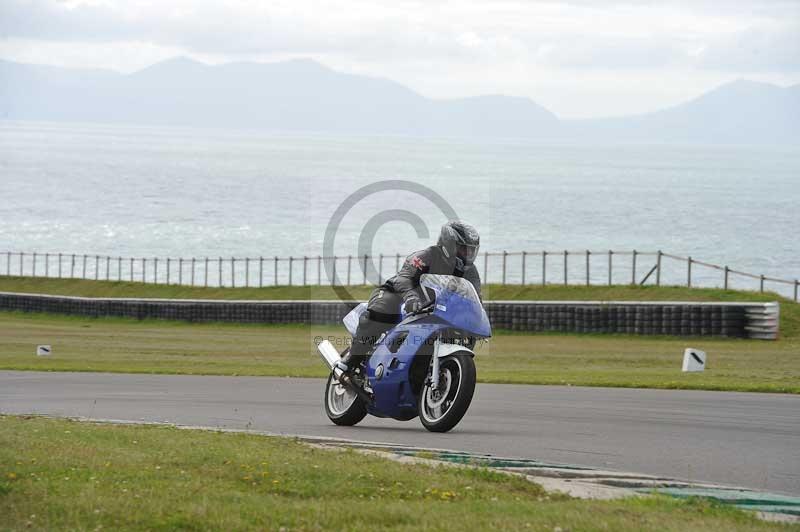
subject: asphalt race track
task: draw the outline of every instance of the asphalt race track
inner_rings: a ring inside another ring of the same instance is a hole
[[[354,428],[336,427],[327,420],[322,407],[324,380],[287,378],[184,376],[0,371],[0,412],[43,414],[137,421],[151,421],[265,431],[283,434],[330,437],[486,453],[498,456],[534,459],[724,484],[796,495],[800,494],[800,397],[791,395],[720,392],[478,384],[472,407],[462,422],[450,434],[429,434],[418,421],[400,422],[370,417]]]

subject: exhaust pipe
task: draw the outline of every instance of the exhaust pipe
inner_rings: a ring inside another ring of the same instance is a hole
[[[357,394],[362,401],[369,405],[373,404],[373,398],[364,390],[353,382],[348,375],[343,373],[341,369],[334,370],[334,367],[341,358],[341,356],[334,346],[328,340],[324,340],[317,345],[318,352],[323,360],[333,372],[334,378],[342,384]]]
[[[324,340],[317,345],[318,352],[323,360],[328,366],[331,371],[341,358],[341,356],[334,346],[328,340]]]

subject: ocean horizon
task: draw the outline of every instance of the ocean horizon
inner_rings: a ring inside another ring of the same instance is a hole
[[[800,152],[790,147],[538,143],[513,139],[493,141],[388,137],[344,137],[126,125],[19,122],[0,122],[0,194],[0,251],[148,257],[315,257],[322,254],[325,236],[334,212],[345,210],[340,226],[331,240],[336,255],[357,255],[367,247],[372,254],[403,255],[431,244],[448,214],[424,190],[437,194],[457,216],[474,224],[482,234],[482,252],[594,251],[662,251],[758,274],[788,279],[800,278],[796,231],[800,225]],[[381,186],[393,179],[416,183],[422,192]],[[614,280],[630,282],[629,260],[621,259]],[[720,273],[698,269],[696,279],[721,285]],[[665,284],[685,283],[684,268],[665,274]],[[608,278],[601,255],[591,276],[594,283]],[[583,258],[570,263],[570,279],[582,280]],[[355,201],[351,194],[376,182],[379,191]],[[519,256],[509,261],[509,281],[520,278]],[[534,283],[542,268],[532,261],[527,278]],[[420,220],[417,229],[396,212],[406,211]],[[499,259],[489,263],[490,281],[496,277]],[[757,282],[741,282],[733,287],[755,289]],[[0,255],[0,275],[6,271]]]

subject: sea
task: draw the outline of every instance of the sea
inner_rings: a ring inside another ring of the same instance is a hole
[[[506,282],[521,282],[523,272],[521,251],[525,251],[525,282],[542,282],[542,251],[547,251],[544,267],[547,282],[564,282],[564,251],[567,251],[567,282],[584,283],[588,249],[591,283],[608,282],[608,252],[641,252],[634,278],[631,254],[613,253],[611,282],[641,281],[655,263],[656,250],[754,274],[790,280],[800,278],[800,148],[794,147],[625,144],[558,144],[515,139],[495,140],[274,134],[262,132],[121,125],[0,121],[0,275],[14,273],[17,261],[2,258],[9,252],[92,255],[132,258],[307,257],[308,283],[314,280],[317,256],[386,255],[379,265],[384,278],[396,267],[396,258],[432,244],[443,222],[454,216],[473,223],[482,234],[479,270],[493,282],[502,282],[502,261],[506,262]],[[686,262],[664,257],[661,283],[686,284]],[[725,272],[694,264],[693,283],[720,287]],[[758,289],[760,280],[733,275],[729,282],[735,288]],[[791,294],[792,286],[768,283],[768,289]],[[287,276],[283,266],[278,282]]]

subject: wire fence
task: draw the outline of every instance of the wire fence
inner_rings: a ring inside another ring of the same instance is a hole
[[[156,284],[213,287],[246,287],[379,284],[399,270],[404,256],[394,255],[270,257],[214,257],[192,258],[128,257],[101,255],[25,252],[8,251],[1,254],[0,275],[138,282]],[[484,283],[523,285],[612,285],[617,284],[731,288],[779,292],[798,301],[799,281],[754,274],[682,256],[662,252],[622,251],[562,251],[483,252],[475,262]]]

